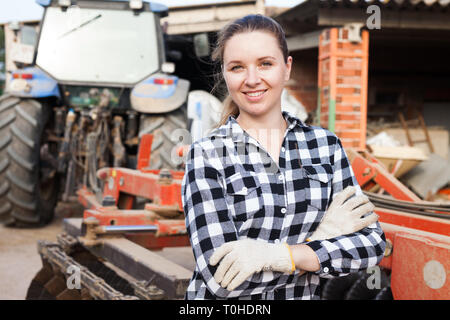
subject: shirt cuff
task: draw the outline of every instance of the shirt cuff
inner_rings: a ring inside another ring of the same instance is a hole
[[[322,240],[313,240],[315,241],[311,241],[304,243],[304,244],[308,246],[314,251],[317,256],[319,262],[320,268],[318,271],[313,272],[313,273],[318,275],[328,277],[326,276],[331,276],[335,273],[332,267],[331,260],[331,258],[327,250],[321,244]]]

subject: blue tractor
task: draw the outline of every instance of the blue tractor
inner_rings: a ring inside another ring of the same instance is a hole
[[[174,161],[172,155],[175,143],[170,134],[176,129],[187,128],[186,106],[190,82],[173,75],[174,64],[166,61],[164,37],[159,20],[168,14],[168,8],[160,4],[140,0],[122,1],[103,1],[37,0],[45,9],[39,32],[33,64],[11,72],[9,84],[0,100],[0,222],[6,225],[25,227],[43,225],[51,221],[57,201],[61,199],[65,201],[72,199],[80,187],[85,186],[95,191],[101,191],[94,173],[101,167],[110,166],[134,167],[140,138],[145,133],[153,134],[152,156],[149,165],[150,169],[179,169],[180,162]]]

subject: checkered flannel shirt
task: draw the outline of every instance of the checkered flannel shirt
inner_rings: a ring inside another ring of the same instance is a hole
[[[186,225],[196,261],[196,266],[186,293],[185,299],[320,299],[319,277],[327,278],[341,276],[377,265],[383,257],[385,246],[385,237],[378,222],[355,233],[326,240],[305,241],[315,231],[334,195],[350,185],[357,186],[357,194],[362,194],[340,141],[332,132],[319,127],[308,126],[287,112],[282,112],[288,124],[283,141],[278,166],[271,158],[261,145],[241,128],[231,115],[225,124],[211,132],[208,136],[193,143],[187,156],[185,173],[182,184],[182,194]],[[224,242],[247,238],[271,243],[306,244],[315,251],[321,267],[317,272],[308,272],[303,275],[297,270],[291,274],[267,271],[255,273],[233,291],[222,288],[213,278],[217,267],[209,265],[209,260],[215,249],[219,248]]]

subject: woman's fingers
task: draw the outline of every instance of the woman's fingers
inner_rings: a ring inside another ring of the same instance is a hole
[[[360,195],[348,200],[343,206],[346,210],[352,211],[357,207],[366,203],[370,201],[369,200],[367,196],[363,195]]]
[[[331,207],[337,207],[341,206],[344,202],[354,194],[356,193],[356,188],[352,186],[349,186],[347,187],[336,195],[331,204],[329,210],[333,208]]]
[[[220,263],[214,275],[214,277],[215,281],[219,284],[223,281],[224,277],[230,268],[233,263],[235,262],[236,258],[236,256],[231,252],[224,257]]]
[[[209,261],[210,265],[214,266],[227,254],[232,251],[235,245],[236,241],[233,241],[222,244],[218,249],[215,250],[213,254],[210,258]]]
[[[358,221],[356,224],[357,231],[358,231],[378,221],[378,215],[374,213],[373,213],[368,216],[361,219],[358,219]]]
[[[249,269],[244,267],[245,268],[241,268],[241,269],[228,286],[227,289],[227,290],[232,291],[238,287],[241,284],[249,277],[255,272]]]
[[[370,202],[368,202],[363,205],[360,206],[352,211],[352,216],[356,217],[357,218],[361,217],[371,212],[375,209],[375,206]]]
[[[224,276],[222,282],[221,281],[221,286],[224,288],[226,288],[230,282],[234,279],[239,272],[241,267],[238,261],[234,261],[234,262],[230,268],[228,270]]]

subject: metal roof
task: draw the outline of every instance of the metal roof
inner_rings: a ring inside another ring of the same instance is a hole
[[[420,7],[422,6],[427,7],[438,6],[442,7],[446,7],[450,4],[450,0],[320,0],[321,3],[336,4],[366,6],[376,4],[383,6],[395,6],[400,8],[413,7]]]
[[[368,16],[368,7],[372,5],[378,6],[381,11],[381,28],[408,29],[450,30],[450,0],[307,0],[274,17],[278,21],[282,24],[288,34],[297,34],[316,30],[320,28],[334,26],[341,26],[350,23],[366,23]]]

